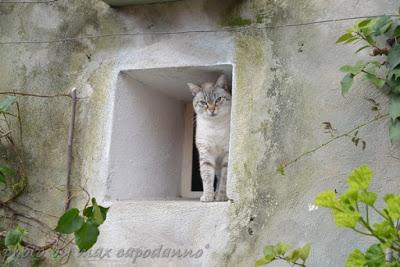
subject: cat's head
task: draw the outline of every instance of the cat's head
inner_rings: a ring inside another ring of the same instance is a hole
[[[227,82],[225,75],[221,75],[215,83],[211,82],[204,83],[200,86],[190,83],[187,84],[194,97],[193,100],[193,106],[197,116],[200,116],[210,118],[215,118],[226,115],[230,113],[231,100],[231,96],[228,91],[228,87]]]

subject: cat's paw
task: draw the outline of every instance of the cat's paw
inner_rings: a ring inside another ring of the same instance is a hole
[[[222,202],[227,201],[228,199],[227,195],[225,194],[227,193],[217,193],[215,199],[215,201]]]
[[[209,194],[205,195],[203,194],[200,199],[201,202],[210,202],[214,201],[214,196],[213,194]]]

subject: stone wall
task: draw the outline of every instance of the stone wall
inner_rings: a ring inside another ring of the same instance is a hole
[[[354,17],[397,13],[397,2],[372,0],[282,1],[267,0],[233,1],[187,0],[168,3],[112,8],[100,1],[61,0],[49,3],[0,4],[0,91],[13,90],[45,94],[66,93],[75,86],[80,97],[74,148],[73,183],[87,188],[100,202],[111,205],[110,216],[102,227],[98,247],[132,247],[155,248],[156,244],[196,249],[204,247],[204,254],[200,259],[137,260],[137,266],[251,266],[255,258],[261,255],[264,245],[282,240],[294,245],[311,242],[313,247],[309,266],[343,266],[348,253],[354,246],[366,247],[367,243],[349,231],[335,228],[328,210],[309,211],[309,205],[321,190],[336,188],[340,193],[345,187],[345,178],[351,169],[367,162],[377,173],[371,188],[380,193],[395,191],[399,184],[398,160],[390,156],[399,156],[398,147],[390,144],[387,131],[388,121],[380,120],[360,130],[360,134],[368,142],[365,151],[354,147],[349,139],[340,139],[302,158],[288,167],[285,176],[275,173],[280,162],[288,162],[322,144],[331,138],[322,129],[322,122],[329,121],[342,133],[375,117],[365,99],[372,97],[384,105],[388,100],[374,88],[361,81],[357,82],[355,89],[345,99],[339,93],[340,65],[357,60],[352,47],[335,45],[336,38],[354,22]],[[107,202],[108,155],[112,125],[113,98],[119,72],[131,69],[213,65],[211,64],[234,64],[234,78],[230,171],[230,193],[234,203],[162,202]],[[24,149],[29,179],[28,189],[13,206],[54,226],[57,216],[63,213],[66,170],[66,146],[70,109],[69,98],[42,99],[21,97]],[[72,256],[69,266],[124,266],[133,259],[113,259],[94,261]],[[34,227],[26,226],[39,242],[44,242],[48,236]],[[238,16],[251,20],[254,27],[238,30],[237,25],[248,27],[248,21],[233,19]],[[74,205],[82,205],[83,195],[74,200]],[[36,211],[22,207],[20,203],[33,207]],[[357,57],[367,57],[366,51]]]

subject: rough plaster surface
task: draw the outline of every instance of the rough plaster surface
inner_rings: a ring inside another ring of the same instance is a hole
[[[130,69],[193,66],[234,63],[234,98],[231,147],[230,188],[234,202],[230,204],[206,204],[195,202],[112,202],[108,221],[103,225],[98,247],[139,246],[153,248],[156,243],[195,248],[210,244],[210,250],[199,260],[184,262],[173,259],[169,261],[141,261],[144,266],[251,266],[265,244],[282,240],[297,246],[310,241],[313,246],[309,266],[343,266],[348,253],[354,246],[365,247],[369,244],[346,230],[336,228],[327,210],[309,211],[309,206],[318,192],[329,188],[344,189],[346,176],[352,168],[364,163],[370,164],[377,174],[371,188],[380,193],[395,191],[399,186],[398,161],[391,156],[398,156],[398,147],[390,145],[387,135],[387,121],[380,121],[359,131],[368,142],[366,151],[355,148],[349,140],[339,140],[287,168],[285,177],[275,173],[278,162],[290,160],[328,140],[329,136],[323,133],[320,122],[329,121],[340,131],[345,131],[374,116],[364,98],[371,97],[384,104],[386,98],[360,80],[346,99],[339,95],[340,65],[357,60],[351,47],[334,45],[338,35],[354,21],[327,22],[308,25],[303,23],[368,15],[392,14],[397,8],[397,2],[372,0],[284,1],[261,0],[245,1],[224,1],[192,0],[112,9],[100,1],[61,0],[51,4],[0,4],[0,38],[2,42],[18,40],[53,40],[59,38],[127,32],[159,32],[154,34],[81,39],[51,43],[1,44],[0,85],[4,90],[15,89],[40,93],[66,92],[75,85],[85,99],[80,101],[74,159],[74,184],[82,184],[103,203],[106,195],[114,92],[120,70]],[[25,158],[30,181],[27,192],[17,200],[52,215],[62,214],[65,176],[65,159],[69,106],[68,99],[25,99],[21,99],[24,128]],[[223,30],[220,25],[231,13],[253,18],[259,16],[269,26],[289,24],[297,25],[236,33]],[[126,262],[117,259],[92,262],[87,259],[72,257],[69,266],[126,266]],[[15,205],[19,209],[23,209],[53,225],[56,218]],[[31,233],[43,241],[48,237],[36,227],[29,227]]]

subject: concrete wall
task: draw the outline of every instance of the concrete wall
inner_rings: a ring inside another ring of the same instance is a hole
[[[191,0],[113,9],[100,1],[61,0],[50,4],[0,4],[0,38],[2,42],[21,40],[53,40],[66,37],[93,36],[68,41],[47,43],[1,44],[0,87],[4,90],[15,89],[40,93],[66,92],[75,85],[84,99],[80,101],[74,160],[74,184],[84,185],[101,202],[106,202],[112,122],[109,118],[113,110],[114,88],[121,70],[221,64],[235,64],[231,147],[230,174],[233,203],[165,202],[111,202],[110,215],[102,230],[98,246],[113,248],[130,247],[153,248],[157,245],[198,249],[205,248],[203,257],[189,261],[178,259],[159,260],[142,259],[137,266],[250,266],[261,253],[264,245],[282,240],[295,245],[311,242],[313,247],[309,266],[343,266],[348,252],[355,246],[365,247],[369,245],[352,233],[334,226],[330,214],[325,210],[309,211],[309,205],[320,191],[335,187],[340,193],[345,187],[345,178],[351,169],[362,163],[369,163],[377,175],[371,188],[383,194],[399,187],[398,157],[398,147],[390,144],[387,132],[387,121],[381,120],[362,129],[359,134],[368,142],[365,152],[355,148],[349,139],[341,139],[306,157],[287,168],[285,177],[276,173],[277,164],[288,161],[328,140],[321,126],[322,121],[330,121],[338,130],[343,132],[374,117],[364,98],[373,97],[385,107],[386,97],[360,80],[346,99],[339,94],[340,65],[357,60],[352,48],[334,44],[337,38],[354,20],[343,18],[396,13],[397,1],[350,1],[339,0],[274,1],[270,0],[226,1]],[[64,191],[58,190],[65,182],[65,157],[69,107],[68,99],[53,99],[49,100],[25,98],[21,100],[23,114],[25,154],[30,182],[27,192],[17,200],[52,215],[62,214]],[[230,31],[222,27],[230,16],[239,14],[256,21],[255,26],[267,28],[255,30]],[[96,261],[72,257],[69,266],[126,266],[129,258]],[[14,204],[16,208],[29,212],[54,226],[55,218]],[[96,37],[100,34],[151,32],[155,33]],[[29,231],[43,241],[47,238],[34,226]],[[367,57],[366,51],[357,57]]]

